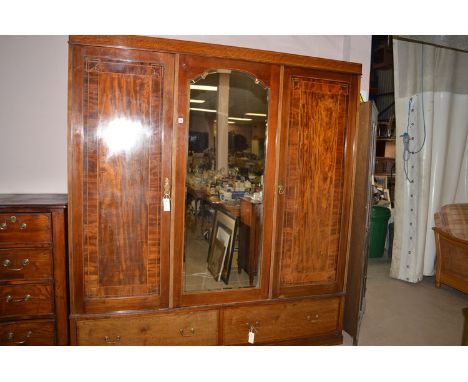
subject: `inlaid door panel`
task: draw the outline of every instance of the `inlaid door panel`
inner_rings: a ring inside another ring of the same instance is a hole
[[[75,305],[78,311],[89,312],[155,307],[167,305],[167,274],[170,220],[170,212],[164,212],[162,206],[164,186],[171,178],[172,86],[174,65],[172,56],[167,54],[88,47],[73,47],[73,74],[72,101],[73,115],[71,136],[74,159],[70,163],[74,176],[71,181],[71,229],[75,283]]]
[[[277,255],[276,295],[289,295],[339,292],[342,288],[344,268],[346,260],[349,213],[349,198],[351,183],[354,124],[356,101],[355,84],[350,76],[330,73],[319,73],[309,70],[286,68],[285,73],[283,108],[283,128],[281,132],[281,145],[279,179]]]

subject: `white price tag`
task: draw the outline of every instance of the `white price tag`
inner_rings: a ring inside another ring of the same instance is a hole
[[[249,331],[248,336],[248,343],[253,344],[254,344],[255,337],[255,333],[253,331]]]
[[[168,198],[163,198],[163,209],[165,212],[170,211],[170,199]]]

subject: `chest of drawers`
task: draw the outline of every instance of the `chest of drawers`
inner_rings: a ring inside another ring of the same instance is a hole
[[[66,218],[67,196],[62,194],[1,194],[0,199],[0,345],[68,345],[68,319],[66,269]]]

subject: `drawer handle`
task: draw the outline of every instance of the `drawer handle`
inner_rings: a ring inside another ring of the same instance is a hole
[[[32,333],[33,334],[31,330],[30,330],[26,333],[25,338],[25,339],[21,341],[17,341],[11,342],[14,344],[20,345],[26,343],[29,338],[32,337]],[[7,337],[8,341],[13,341],[15,336],[15,333],[13,332],[9,332]]]
[[[0,230],[5,231],[3,230],[7,230],[8,226],[6,222],[4,222],[0,224]]]
[[[11,222],[14,223],[15,223],[17,219],[16,216],[11,216],[10,219]]]
[[[27,223],[21,223],[19,226],[20,230],[25,230],[27,225],[25,224]]]
[[[252,324],[248,322],[244,324],[249,328],[249,331],[253,332],[257,332],[259,325],[260,327],[260,323],[259,321],[255,321],[255,322],[256,323]]]
[[[184,337],[193,337],[195,334],[195,330],[194,328],[190,328],[190,330],[182,329],[179,330],[180,335]]]
[[[111,338],[107,336],[104,337],[106,338],[104,338],[107,344],[115,344],[119,342],[120,342],[121,338],[120,336],[116,336],[115,339],[116,340],[111,340]]]
[[[13,296],[9,295],[6,296],[6,302],[9,303],[26,302],[31,300],[32,298],[33,297],[29,294],[27,294],[23,297],[25,298],[21,298],[15,299]]]
[[[311,322],[315,322],[319,321],[319,314],[314,314],[316,315],[308,315],[307,314],[306,319]]]
[[[3,266],[6,268],[10,271],[20,271],[24,269],[30,262],[29,259],[23,259],[21,263],[22,263],[23,266],[20,268],[10,268],[10,267],[12,263],[10,259],[6,259],[5,261],[4,259]]]

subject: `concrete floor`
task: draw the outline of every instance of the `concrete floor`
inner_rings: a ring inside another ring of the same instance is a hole
[[[365,312],[363,317],[358,341],[358,345],[461,345],[464,322],[462,309],[468,308],[468,295],[446,286],[435,288],[434,277],[425,277],[421,283],[413,284],[389,278],[390,260],[385,256],[381,258],[369,259]],[[345,334],[344,345],[352,345],[352,339]]]

